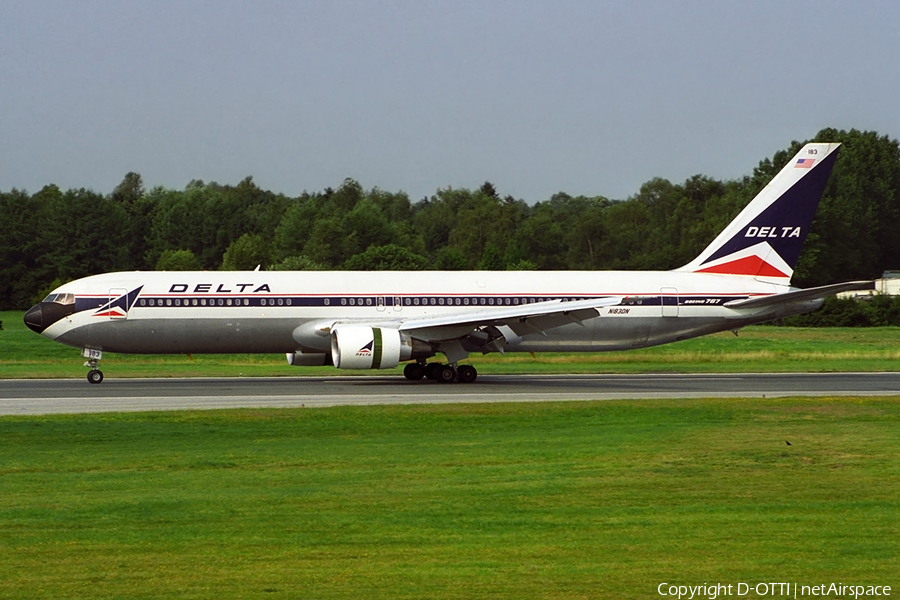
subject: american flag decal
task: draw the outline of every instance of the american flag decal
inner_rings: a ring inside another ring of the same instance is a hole
[[[812,167],[816,159],[806,158],[800,158],[795,162],[794,168],[803,168],[808,169]]]

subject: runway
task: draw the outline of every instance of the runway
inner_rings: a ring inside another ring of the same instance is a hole
[[[475,384],[441,384],[429,381],[411,382],[395,376],[361,376],[269,378],[109,379],[98,385],[92,385],[83,380],[0,380],[0,415],[22,415],[266,407],[321,407],[345,405],[565,401],[708,397],[763,397],[843,395],[900,395],[900,373],[842,373],[804,374],[684,374],[596,375],[481,375]]]

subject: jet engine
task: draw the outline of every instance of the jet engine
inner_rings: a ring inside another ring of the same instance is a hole
[[[323,353],[307,353],[300,351],[296,351],[292,353],[286,353],[286,356],[288,364],[294,366],[322,366],[331,365],[330,359],[331,359],[330,355]]]
[[[341,369],[386,369],[395,367],[402,361],[429,357],[435,355],[432,346],[426,342],[413,338],[395,329],[352,325],[337,325],[331,331],[331,350],[334,366]]]

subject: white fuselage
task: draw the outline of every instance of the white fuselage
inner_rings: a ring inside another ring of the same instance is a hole
[[[729,301],[784,292],[788,288],[748,277],[684,272],[523,271],[515,272],[206,272],[122,272],[92,276],[62,286],[56,292],[75,294],[77,311],[47,327],[42,335],[71,346],[127,353],[256,353],[329,352],[329,337],[305,334],[303,326],[315,323],[339,324],[344,321],[390,327],[412,317],[436,316],[561,299],[565,301],[622,296],[622,303],[598,309],[601,316],[508,339],[507,351],[602,351],[643,347],[684,339],[812,310],[821,304],[821,299],[739,311],[723,306]],[[99,309],[116,297],[138,290],[127,310],[105,311]]]

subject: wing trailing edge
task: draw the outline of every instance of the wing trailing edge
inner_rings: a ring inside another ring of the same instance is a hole
[[[744,309],[759,308],[794,302],[822,299],[844,291],[873,289],[875,281],[853,281],[805,289],[800,289],[782,293],[728,302],[723,306],[733,309]]]
[[[415,335],[422,335],[424,339],[442,338],[443,336],[460,337],[459,331],[468,331],[479,327],[496,326],[508,326],[519,334],[528,333],[541,333],[545,330],[571,323],[580,324],[584,320],[599,316],[601,308],[621,304],[622,297],[617,296],[564,302],[556,300],[510,307],[497,308],[474,312],[449,314],[440,316],[405,319],[400,326],[400,330]]]

